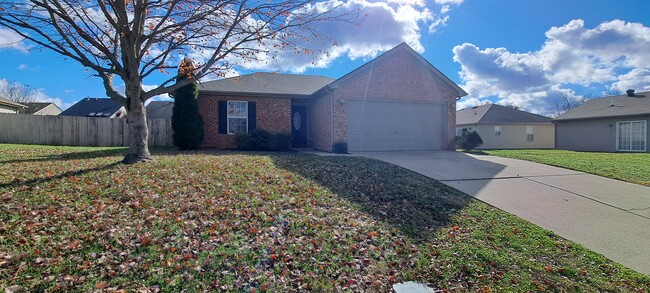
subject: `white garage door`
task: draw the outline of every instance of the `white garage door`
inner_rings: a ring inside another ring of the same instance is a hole
[[[348,100],[348,145],[349,151],[381,151],[404,150],[439,150],[445,148],[445,108],[443,103],[430,103]]]

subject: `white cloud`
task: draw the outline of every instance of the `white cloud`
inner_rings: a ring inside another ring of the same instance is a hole
[[[72,89],[66,89],[65,88],[64,93],[73,93],[76,91]]]
[[[621,92],[624,92],[629,89],[634,89],[638,92],[641,91],[650,91],[650,69],[646,68],[635,68],[629,72],[618,76],[617,81],[611,84],[610,89]]]
[[[21,64],[16,68],[19,70],[24,70],[28,68],[29,67],[25,64]]]
[[[361,16],[357,23],[339,22],[323,22],[315,25],[314,30],[320,34],[331,37],[331,40],[320,40],[312,37],[306,45],[301,40],[297,41],[314,54],[297,54],[291,50],[284,50],[276,51],[272,54],[259,56],[259,60],[245,62],[236,58],[228,60],[233,64],[237,64],[252,70],[271,70],[288,71],[300,73],[311,67],[324,68],[336,59],[344,56],[353,60],[358,59],[372,58],[404,41],[419,53],[424,53],[424,47],[421,42],[422,32],[428,33],[435,32],[439,27],[444,26],[449,18],[449,4],[459,4],[463,1],[445,2],[443,6],[422,0],[392,0],[386,1],[354,0],[345,2],[335,1],[320,2],[305,8],[322,10],[334,9],[334,14],[342,14],[348,12],[357,12]],[[431,11],[439,9],[440,13],[434,13]]]
[[[465,0],[433,0],[438,4],[451,4],[460,5]]]
[[[8,29],[0,28],[0,50],[6,48],[10,48],[19,50],[27,53],[28,48],[23,41],[25,39],[16,33]]]
[[[46,94],[44,90],[39,88],[36,92],[35,102],[49,102],[54,103],[58,106],[63,110],[67,109],[68,108],[74,104],[75,103],[64,102],[61,98],[55,97],[51,97]]]
[[[481,49],[475,45],[466,43],[453,48],[454,60],[461,65],[461,77],[464,83],[462,87],[471,95],[460,103],[465,106],[491,99],[506,104],[512,104],[533,112],[549,114],[554,111],[553,100],[560,95],[575,97],[576,93],[568,88],[576,85],[587,87],[595,85],[607,87],[612,90],[624,91],[629,88],[640,90],[650,89],[650,46],[650,28],[637,23],[629,23],[618,20],[602,23],[593,29],[585,28],[583,20],[573,20],[563,26],[550,28],[546,33],[547,39],[540,50],[522,53],[509,51],[505,48],[489,48]]]

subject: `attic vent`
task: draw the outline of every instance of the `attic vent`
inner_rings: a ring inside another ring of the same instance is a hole
[[[635,90],[633,89],[628,89],[626,92],[628,97],[634,97],[635,95]]]

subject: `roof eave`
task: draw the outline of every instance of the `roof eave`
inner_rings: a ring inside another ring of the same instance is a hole
[[[7,106],[11,106],[26,109],[24,108],[28,108],[27,106],[17,103],[10,101],[0,100],[0,104],[7,105]]]
[[[619,118],[632,117],[645,116],[649,116],[650,112],[646,113],[626,114],[621,115],[617,115],[597,116],[584,117],[574,118],[559,118],[561,119],[555,118],[551,122],[566,121],[585,120],[598,119]]]
[[[208,94],[228,96],[238,96],[257,97],[280,98],[309,98],[313,96],[313,94],[296,94],[268,93],[243,92],[216,91],[208,90],[200,90],[198,95],[204,94]]]

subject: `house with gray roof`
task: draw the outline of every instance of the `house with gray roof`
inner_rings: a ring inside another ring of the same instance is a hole
[[[147,119],[171,119],[173,113],[174,101],[150,101],[146,106],[147,115]]]
[[[20,110],[18,114],[37,115],[59,115],[62,111],[60,107],[54,103],[50,102],[29,102],[24,104],[27,108]]]
[[[650,130],[648,126],[650,119],[650,91],[637,93],[633,90],[628,90],[625,95],[612,96],[592,99],[552,120],[556,126],[556,148],[565,150],[611,152],[650,152],[648,145],[648,137],[650,137]]]
[[[24,104],[17,103],[7,99],[0,97],[0,113],[10,113],[14,114],[19,112],[21,110],[26,108],[28,106],[22,105]]]
[[[554,126],[551,118],[495,104],[482,105],[459,110],[456,114],[456,134],[460,136],[463,132],[470,131],[476,131],[481,137],[483,141],[483,145],[478,149],[550,149],[554,148]]]
[[[126,110],[119,102],[106,98],[84,98],[59,114],[59,115],[64,116],[87,117],[112,118],[122,118],[126,117]]]
[[[468,94],[406,44],[403,43],[338,79],[320,76],[272,73],[256,73],[213,81],[199,83],[199,111],[204,121],[205,137],[203,147],[235,148],[235,134],[259,129],[291,135],[293,147],[307,147],[330,152],[336,143],[346,143],[349,151],[438,150],[453,148],[452,143],[455,134],[456,100]]]

